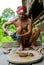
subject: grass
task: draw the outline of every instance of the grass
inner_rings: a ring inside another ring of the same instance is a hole
[[[2,38],[1,37],[0,43],[0,47],[3,43],[4,42],[10,42],[14,41],[11,37],[7,36],[6,36]]]
[[[0,28],[0,47],[3,43],[4,42],[14,42],[14,41],[11,37],[6,34],[4,34],[4,30],[3,32],[2,28]],[[16,30],[12,29],[10,30],[13,32]]]
[[[42,43],[44,43],[44,36],[42,36]]]

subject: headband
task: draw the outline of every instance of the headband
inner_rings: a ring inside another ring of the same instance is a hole
[[[18,7],[16,12],[18,12],[22,10],[24,10],[26,13],[26,7],[22,6],[20,6]]]

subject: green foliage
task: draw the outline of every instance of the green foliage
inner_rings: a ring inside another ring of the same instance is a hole
[[[2,14],[3,18],[7,18],[8,19],[12,17],[13,19],[15,17],[15,13],[11,8],[7,8],[3,10]]]
[[[2,29],[0,29],[0,44],[1,46],[3,42],[7,42],[14,41],[11,37],[5,34],[4,33]]]
[[[42,36],[42,43],[44,43],[44,36]]]
[[[17,31],[16,30],[16,28],[13,24],[8,26],[7,25],[7,29],[13,32]]]
[[[15,17],[15,14],[13,10],[9,8],[8,8],[4,9],[4,11],[2,13],[2,17],[0,14],[0,44],[1,46],[3,42],[7,42],[14,41],[11,37],[4,33],[4,31],[2,29],[2,25],[6,22],[8,22],[9,18],[14,17]],[[13,25],[9,25],[11,26],[7,26],[7,30],[8,29],[14,32],[16,31],[16,27]]]

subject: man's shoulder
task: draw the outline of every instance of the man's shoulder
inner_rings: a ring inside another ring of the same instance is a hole
[[[32,18],[28,18],[29,22],[31,19]]]
[[[18,18],[14,18],[15,21],[18,21],[20,19]]]
[[[30,18],[28,18],[28,24],[32,24],[32,19]]]
[[[16,22],[20,19],[19,18],[15,18],[10,21]]]
[[[30,18],[27,19],[29,20],[27,21],[32,22],[32,19]]]

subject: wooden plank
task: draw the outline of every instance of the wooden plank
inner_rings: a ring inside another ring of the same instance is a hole
[[[34,23],[38,18],[39,20],[40,16],[44,13],[44,9],[33,21]]]

